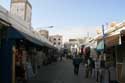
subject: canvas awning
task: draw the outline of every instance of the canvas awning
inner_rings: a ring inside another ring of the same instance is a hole
[[[121,27],[123,28],[120,28],[116,30],[112,31],[114,32],[107,33],[105,39],[105,43],[106,47],[110,47],[114,46],[122,44],[121,43],[121,31],[124,31],[124,34],[125,32],[124,30],[125,30],[125,27]],[[103,38],[101,35],[99,35],[95,37],[95,40],[98,42],[104,39]],[[101,45],[102,41],[101,43],[97,43],[100,45],[97,45],[97,49],[102,49]]]

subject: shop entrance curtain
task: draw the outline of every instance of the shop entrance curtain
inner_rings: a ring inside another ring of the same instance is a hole
[[[104,41],[102,39],[97,45],[96,50],[99,51],[103,51],[104,49]]]

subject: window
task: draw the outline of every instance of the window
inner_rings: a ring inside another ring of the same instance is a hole
[[[62,44],[60,43],[59,41],[58,45]]]
[[[54,41],[56,41],[56,38],[54,38]]]
[[[125,36],[121,36],[121,43],[125,45]]]
[[[60,40],[60,39],[61,38],[57,39]]]
[[[56,45],[56,42],[54,42],[54,45]]]

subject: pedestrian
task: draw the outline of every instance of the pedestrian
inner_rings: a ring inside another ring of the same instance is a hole
[[[96,82],[99,82],[100,73],[99,75],[100,64],[99,55],[97,55],[95,62],[95,68],[96,78]]]
[[[110,83],[117,83],[116,80],[116,70],[115,66],[116,68],[115,63],[111,64],[111,65],[109,69],[109,74],[110,72],[109,76],[110,74],[110,80],[109,78]]]
[[[90,56],[87,61],[86,70],[86,78],[87,78],[91,75],[92,71],[91,60]]]
[[[85,61],[85,78],[88,78],[89,69],[89,65],[88,64],[89,60]]]
[[[90,54],[91,50],[90,52],[90,47],[86,47],[84,50],[84,54],[85,60],[84,58],[85,62],[85,77],[88,78],[89,74],[91,71],[91,65],[90,67],[91,62],[90,58]]]
[[[31,79],[34,75],[32,65],[30,60],[28,56],[26,63],[25,68],[26,66],[26,74],[27,80],[31,80]]]
[[[63,55],[63,53],[61,53],[60,56],[60,61],[62,61]]]
[[[105,68],[105,64],[104,55],[100,55],[100,82],[103,83],[104,83],[104,76]]]
[[[79,57],[81,56],[76,55],[73,59],[74,72],[75,75],[78,75],[79,71],[79,66],[82,61],[83,60]]]
[[[16,83],[26,83],[26,75],[25,77],[26,73],[24,67],[24,65],[20,62],[16,62],[15,69],[16,75],[15,73],[16,77]]]
[[[95,76],[95,63],[93,59],[91,57],[91,77],[94,78]]]

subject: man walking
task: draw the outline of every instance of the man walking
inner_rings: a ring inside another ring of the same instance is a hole
[[[79,70],[79,66],[82,60],[80,57],[81,56],[76,55],[73,59],[74,72],[75,75],[78,75]]]
[[[95,61],[95,65],[96,77],[96,82],[99,82],[100,76],[99,71],[100,67],[100,63],[99,56],[98,54]]]

